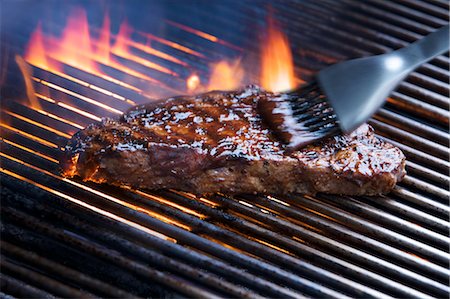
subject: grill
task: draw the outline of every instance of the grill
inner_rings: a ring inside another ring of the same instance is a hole
[[[118,188],[61,177],[57,163],[61,150],[72,133],[103,116],[113,116],[137,103],[148,101],[148,95],[153,89],[170,93],[184,93],[184,79],[195,70],[203,80],[208,74],[208,66],[214,59],[244,55],[257,60],[258,50],[255,32],[263,26],[268,11],[272,11],[288,34],[301,78],[305,81],[327,64],[350,58],[383,53],[406,45],[448,23],[449,2],[437,0],[356,1],[350,0],[292,1],[270,1],[271,9],[265,1],[234,1],[177,1],[158,20],[166,28],[157,32],[136,32],[135,40],[151,34],[153,48],[177,58],[182,64],[152,55],[141,55],[176,72],[177,76],[152,70],[149,75],[155,80],[142,89],[142,81],[118,85],[121,74],[116,72],[116,81],[90,74],[68,65],[59,73],[33,66],[32,81],[40,109],[23,100],[22,76],[15,66],[14,54],[21,53],[37,18],[3,14],[2,19],[20,18],[21,28],[2,33],[3,71],[2,75],[1,166],[1,295],[16,297],[234,297],[245,298],[268,297],[321,297],[334,298],[357,297],[449,297],[449,155],[449,54],[442,55],[424,65],[408,77],[391,96],[386,104],[370,122],[380,137],[399,147],[407,157],[407,176],[389,195],[374,197],[355,197],[324,195],[310,196],[293,195],[284,197],[246,195],[231,197],[219,194],[205,198],[174,190],[149,191]],[[111,2],[111,11],[120,11],[119,2]],[[56,10],[62,5],[55,1],[46,1]],[[149,8],[164,7],[162,3],[154,1]],[[130,64],[137,70],[142,66]]]

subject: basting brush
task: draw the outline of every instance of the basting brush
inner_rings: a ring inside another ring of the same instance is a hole
[[[350,133],[364,123],[382,106],[389,95],[407,75],[418,67],[436,56],[449,51],[449,24],[408,46],[392,52],[380,55],[346,61],[328,67],[318,73],[315,80],[294,91],[281,95],[270,102],[263,104],[262,113],[272,127],[288,145],[289,149],[294,150],[327,137],[344,133]]]

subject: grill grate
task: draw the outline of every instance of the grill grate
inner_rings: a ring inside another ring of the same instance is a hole
[[[439,57],[415,71],[392,95],[388,102],[370,122],[380,136],[402,149],[407,157],[407,177],[389,195],[374,197],[348,197],[327,195],[274,197],[242,195],[232,198],[219,194],[205,198],[173,190],[158,191],[130,190],[67,179],[60,176],[57,161],[68,136],[102,116],[112,116],[136,103],[147,101],[145,91],[122,86],[66,65],[64,75],[33,67],[34,83],[42,109],[34,109],[13,97],[20,92],[8,85],[10,97],[2,101],[1,144],[2,200],[1,295],[23,297],[234,297],[245,298],[268,297],[377,297],[449,297],[449,190],[448,160],[449,54]],[[343,59],[381,53],[404,46],[448,22],[448,3],[444,1],[330,1],[292,1],[271,2],[278,19],[285,25],[297,60],[298,72],[306,80],[323,66]],[[164,62],[183,78],[195,69],[203,79],[208,74],[208,64],[226,51],[231,56],[246,54],[257,58],[257,44],[248,32],[263,26],[267,10],[265,1],[232,1],[213,4],[209,10],[206,2],[198,6],[188,2],[180,2],[167,12],[167,39],[190,49],[189,53],[159,41],[156,34],[154,47],[175,57],[187,65]],[[153,73],[172,93],[181,88],[181,79]],[[184,25],[218,37],[222,42],[216,43],[187,31]],[[50,83],[64,88],[53,88],[50,96],[46,93]],[[113,89],[115,94],[104,93]]]

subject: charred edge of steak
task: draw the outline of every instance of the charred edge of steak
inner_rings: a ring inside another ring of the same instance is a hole
[[[74,135],[68,144],[61,164],[65,175],[69,177],[77,175],[85,180],[150,189],[172,188],[199,194],[218,192],[229,194],[244,193],[256,193],[277,194],[296,193],[313,194],[317,192],[352,195],[375,195],[389,192],[405,174],[403,153],[397,148],[375,137],[371,127],[364,125],[351,134],[332,137],[308,146],[292,153],[286,153],[284,145],[279,143],[262,121],[257,109],[258,101],[267,101],[277,95],[252,88],[237,92],[213,92],[193,97],[180,97],[133,107],[119,119],[103,119],[101,123],[92,124]]]

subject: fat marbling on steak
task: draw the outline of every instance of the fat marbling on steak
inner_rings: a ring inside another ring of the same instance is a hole
[[[61,163],[65,175],[69,177],[77,175],[84,180],[149,189],[172,188],[200,194],[218,192],[229,194],[246,193],[284,194],[289,193],[313,194],[317,192],[353,195],[373,195],[389,192],[405,174],[405,157],[398,148],[375,137],[371,127],[365,124],[349,135],[335,136],[289,153],[263,122],[258,109],[258,102],[275,100],[281,95],[263,91],[253,86],[236,92],[210,92],[202,95],[177,97],[133,107],[119,119],[104,119],[99,123],[92,124],[74,135],[68,144]]]

